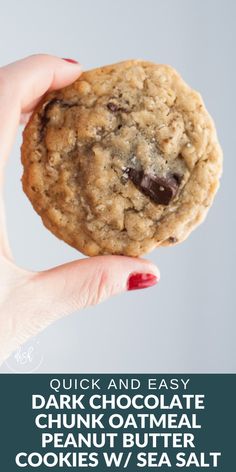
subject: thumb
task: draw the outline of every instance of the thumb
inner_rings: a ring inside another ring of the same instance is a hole
[[[160,277],[157,267],[147,260],[120,256],[99,256],[69,263],[37,274],[26,272],[13,266],[15,295],[8,297],[3,311],[9,315],[4,318],[4,336],[0,344],[0,363],[12,352],[32,336],[36,335],[57,319],[84,307],[95,304],[123,291],[138,288],[146,288],[158,282]],[[12,263],[9,267],[12,271]]]
[[[9,152],[15,137],[16,131],[19,124],[21,113],[26,113],[31,112],[36,104],[43,94],[49,90],[54,90],[68,85],[74,81],[81,73],[81,68],[80,64],[48,55],[42,54],[38,54],[23,59],[0,68],[0,114],[1,118],[0,127],[0,156],[6,158]]]
[[[158,282],[160,277],[159,271],[155,265],[146,260],[120,256],[99,256],[69,263],[47,271],[37,274],[34,281],[35,287],[34,291],[40,299],[41,312],[45,322],[47,323],[54,319],[90,305],[96,304],[112,296],[124,291],[139,288],[145,288]]]

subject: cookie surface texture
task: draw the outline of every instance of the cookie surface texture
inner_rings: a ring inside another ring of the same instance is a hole
[[[118,254],[137,256],[147,253],[157,246],[177,244],[186,238],[189,234],[204,218],[218,188],[222,164],[222,155],[213,122],[207,111],[199,94],[188,87],[176,71],[169,66],[134,60],[111,65],[85,72],[72,85],[46,95],[37,107],[23,133],[22,160],[24,171],[22,181],[24,190],[47,228],[58,237],[85,254],[91,256],[102,254]]]

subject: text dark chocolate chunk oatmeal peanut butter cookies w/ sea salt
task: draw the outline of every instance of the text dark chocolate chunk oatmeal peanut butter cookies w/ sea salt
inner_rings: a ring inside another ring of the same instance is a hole
[[[222,155],[213,122],[207,111],[199,94],[188,87],[175,70],[169,66],[134,60],[100,68],[83,73],[78,80],[66,88],[47,94],[39,104],[24,131],[22,148],[23,176],[23,188],[46,226],[58,237],[87,255],[110,254],[141,255],[160,245],[171,245],[182,241],[204,218],[217,190],[222,167]]]

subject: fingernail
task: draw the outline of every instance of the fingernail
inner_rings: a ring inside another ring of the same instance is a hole
[[[142,289],[150,287],[158,283],[159,280],[157,276],[153,274],[147,273],[135,273],[130,275],[127,282],[127,290],[131,290]]]
[[[73,59],[69,58],[61,58],[64,60],[70,63],[75,64],[79,64],[79,62]]]

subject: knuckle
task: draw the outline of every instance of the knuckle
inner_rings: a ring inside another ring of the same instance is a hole
[[[88,305],[95,305],[101,302],[107,298],[108,298],[111,293],[109,282],[109,275],[107,269],[103,269],[98,272],[100,273],[95,273],[93,279],[90,284],[89,288]]]

